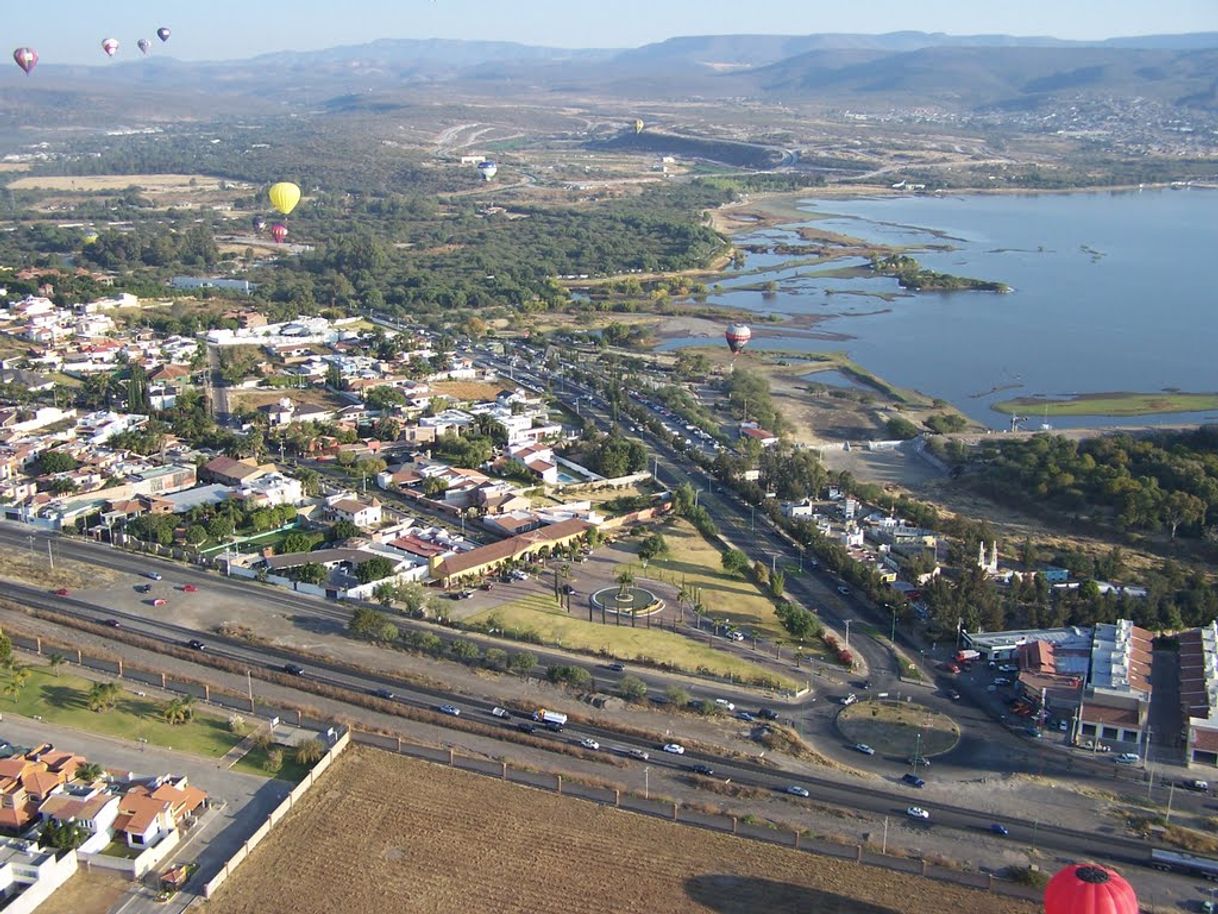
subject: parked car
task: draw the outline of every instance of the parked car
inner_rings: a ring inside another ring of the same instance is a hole
[[[149,593],[151,590],[151,585],[146,583],[135,586],[135,590],[140,593]]]
[[[757,712],[757,716],[765,720],[772,721],[778,718],[778,713],[769,708],[762,708]]]
[[[715,700],[715,704],[730,712],[734,712],[736,708],[734,704],[726,699],[719,698]]]
[[[570,584],[563,584],[561,590],[564,595],[574,595],[576,592],[574,587]]]
[[[162,598],[156,598],[151,601],[151,605],[155,607],[160,607],[166,605],[167,603],[166,599]]]
[[[441,713],[451,716],[460,716],[460,709],[450,704],[443,704],[436,709]]]
[[[929,820],[930,816],[929,812],[925,809],[917,806],[912,806],[907,808],[906,813],[908,817],[924,820]]]
[[[162,580],[162,576],[159,572],[152,571],[148,572],[143,572],[142,575],[155,581],[159,581]]]
[[[907,784],[916,788],[923,788],[925,785],[925,780],[911,773],[907,773],[902,777],[902,781]]]
[[[804,787],[797,785],[791,785],[786,788],[786,793],[805,798],[810,797],[810,792]]]
[[[1136,764],[1140,761],[1140,757],[1135,753],[1120,753],[1113,758],[1116,763],[1127,765],[1132,765]]]
[[[473,590],[463,590],[456,593],[455,599],[462,600],[470,599],[473,595]]]
[[[736,717],[742,721],[751,722],[755,721],[755,716],[749,712],[744,710],[737,712]]]
[[[850,589],[843,585],[839,585],[836,589],[839,594],[847,597],[850,593]]]
[[[600,743],[591,738],[586,737],[580,740],[580,747],[591,750],[600,750]]]
[[[489,591],[493,589],[494,585],[494,582],[489,580],[484,582],[480,585],[480,588],[485,591]]]
[[[1008,678],[1003,676],[999,676],[993,680],[993,684],[997,686],[1006,686],[1011,684],[1011,680]]]
[[[190,593],[195,593],[198,591],[198,587],[193,584],[185,584],[182,588],[183,592]]]
[[[840,703],[844,706],[849,706],[858,701],[857,697],[854,693],[850,693],[840,699]]]
[[[951,700],[956,701],[960,700],[961,694],[958,690],[952,689],[948,689],[946,692],[947,697]]]
[[[662,747],[663,751],[673,754],[682,755],[685,753],[685,749],[680,743],[671,742],[663,745]]]
[[[852,747],[857,751],[863,754],[871,756],[875,754],[875,749],[866,744],[862,743],[857,743]]]
[[[68,588],[59,588],[53,591],[54,595],[58,596],[63,597],[69,596],[71,592]]]
[[[908,764],[915,767],[919,766],[926,767],[930,767],[931,763],[930,759],[924,756],[912,756],[907,759]]]
[[[999,823],[992,823],[989,828],[990,831],[996,834],[1003,836],[1009,835],[1009,831],[1007,827]]]
[[[283,671],[289,674],[298,676],[304,674],[304,668],[298,664],[294,663],[287,663],[282,666]]]

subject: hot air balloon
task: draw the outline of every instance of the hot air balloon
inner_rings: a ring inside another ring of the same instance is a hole
[[[27,47],[23,47],[16,49],[13,53],[13,58],[17,64],[28,76],[37,64],[39,58],[37,53],[34,49]]]
[[[256,215],[251,219],[251,224],[255,232],[260,234],[266,229],[266,221],[261,215]]]
[[[270,233],[274,241],[279,244],[283,243],[288,234],[288,229],[283,223],[274,223],[270,229]]]
[[[159,27],[156,34],[162,42],[167,42],[171,35],[171,30],[166,27]]]
[[[271,186],[268,192],[269,200],[275,210],[285,215],[290,214],[299,201],[301,193],[298,186],[289,182],[280,182]]]
[[[142,38],[137,41],[137,46],[142,53],[142,54],[147,55],[151,46],[148,39]]]
[[[1044,896],[1044,914],[1074,914],[1081,911],[1090,914],[1138,914],[1139,904],[1133,889],[1120,874],[1099,864],[1087,863],[1068,866],[1057,873],[1046,886]]]
[[[119,48],[119,41],[114,38],[107,38],[102,41],[101,46],[104,52],[111,57],[115,56]]]
[[[487,160],[479,163],[477,167],[484,180],[489,181],[493,179],[497,173],[498,166],[495,162]]]
[[[740,323],[731,323],[725,332],[725,338],[734,357],[744,348],[751,338],[751,330],[747,325]]]
[[[636,135],[640,134],[643,130],[645,126],[644,121],[640,119],[636,119],[634,122],[634,128]]]

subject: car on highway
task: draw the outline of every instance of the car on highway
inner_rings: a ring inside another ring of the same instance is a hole
[[[683,755],[686,750],[681,744],[673,742],[664,744],[661,748],[664,751],[672,754]]]
[[[726,699],[718,698],[714,700],[715,704],[730,712],[734,712],[736,709],[735,705]]]
[[[156,598],[151,601],[151,605],[155,607],[161,607],[167,605],[167,600],[163,598]]]
[[[915,767],[919,766],[928,767],[931,765],[931,760],[923,756],[912,756],[907,758],[907,763]]]
[[[648,752],[645,750],[637,748],[632,748],[628,750],[628,754],[635,758],[643,760],[648,760],[650,756]]]
[[[866,755],[870,756],[875,754],[875,749],[864,743],[857,743],[852,747],[854,750]]]
[[[788,794],[806,798],[810,797],[810,792],[804,787],[797,785],[790,785],[784,791]]]
[[[585,737],[579,741],[579,744],[582,748],[590,750],[599,750],[600,746],[599,742],[589,737]]]
[[[955,689],[947,689],[945,695],[951,700],[955,701],[959,701],[961,697],[961,693]]]
[[[162,576],[159,572],[151,571],[149,572],[142,572],[143,576],[152,579],[150,580],[158,581],[162,580]]]
[[[192,649],[202,651],[206,650],[206,645],[201,639],[192,639],[186,642],[186,646]]]
[[[620,672],[624,671],[625,667],[624,663],[618,662],[614,662],[609,665],[608,669],[615,672]]]
[[[766,720],[772,721],[777,719],[779,715],[773,710],[769,708],[760,708],[756,716]]]
[[[929,812],[924,808],[916,806],[911,806],[906,809],[906,815],[912,818],[923,820],[929,820],[930,816]]]
[[[1209,785],[1206,780],[1196,779],[1188,779],[1180,782],[1180,786],[1185,789],[1201,792],[1209,792]]]
[[[55,590],[54,589],[53,594],[57,596],[64,597],[68,596],[72,593],[68,588],[59,588]]]
[[[293,675],[303,675],[304,669],[301,665],[294,663],[285,663],[282,667],[283,672]]]
[[[1008,836],[1009,832],[1008,828],[1000,823],[993,823],[989,826],[989,830],[993,833],[1003,836]]]
[[[373,689],[372,694],[376,697],[387,700],[392,700],[397,697],[394,692],[387,688],[381,688]]]
[[[1131,765],[1137,764],[1140,760],[1140,757],[1135,753],[1129,753],[1127,752],[1116,755],[1113,760],[1118,764]]]
[[[708,776],[714,775],[714,769],[707,765],[703,764],[695,764],[693,765],[687,766],[686,770],[699,775]]]
[[[531,734],[536,732],[537,728],[534,724],[525,722],[517,724],[517,730],[524,733]]]
[[[511,714],[510,710],[497,706],[490,711],[492,715],[499,718],[509,718]]]
[[[839,585],[836,589],[839,594],[845,596],[850,595],[850,589],[843,585]]]
[[[441,713],[451,716],[460,716],[460,709],[450,704],[445,704],[438,706],[437,710]]]
[[[109,619],[105,619],[102,624],[107,625],[105,626],[116,628],[121,627],[121,622],[116,619],[111,618]]]
[[[857,695],[850,693],[840,699],[840,703],[844,706],[850,706],[858,701]]]
[[[905,773],[902,778],[902,782],[916,788],[923,788],[926,782],[923,778],[911,773]]]

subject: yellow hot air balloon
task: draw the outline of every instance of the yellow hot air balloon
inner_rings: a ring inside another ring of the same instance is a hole
[[[640,134],[643,130],[645,125],[643,120],[637,118],[634,122],[634,127],[636,135]]]
[[[284,215],[290,214],[299,202],[301,194],[300,188],[295,184],[288,182],[280,182],[271,186],[268,192],[268,197],[273,208]]]

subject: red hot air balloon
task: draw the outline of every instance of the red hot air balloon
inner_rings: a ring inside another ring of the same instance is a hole
[[[281,223],[274,223],[270,229],[270,233],[273,239],[276,243],[283,243],[288,234],[288,230],[286,226]]]
[[[1139,904],[1133,889],[1125,879],[1115,871],[1093,862],[1068,866],[1057,873],[1046,886],[1044,897],[1044,914],[1077,914],[1082,911],[1088,914],[1139,914]]]
[[[738,355],[751,338],[751,331],[749,327],[741,323],[732,323],[725,332],[725,338],[734,357]]]
[[[27,47],[20,47],[13,52],[13,58],[17,64],[28,76],[37,64],[39,58],[37,53],[34,49]]]
[[[156,34],[162,42],[167,42],[171,35],[171,30],[166,27],[159,27]]]

